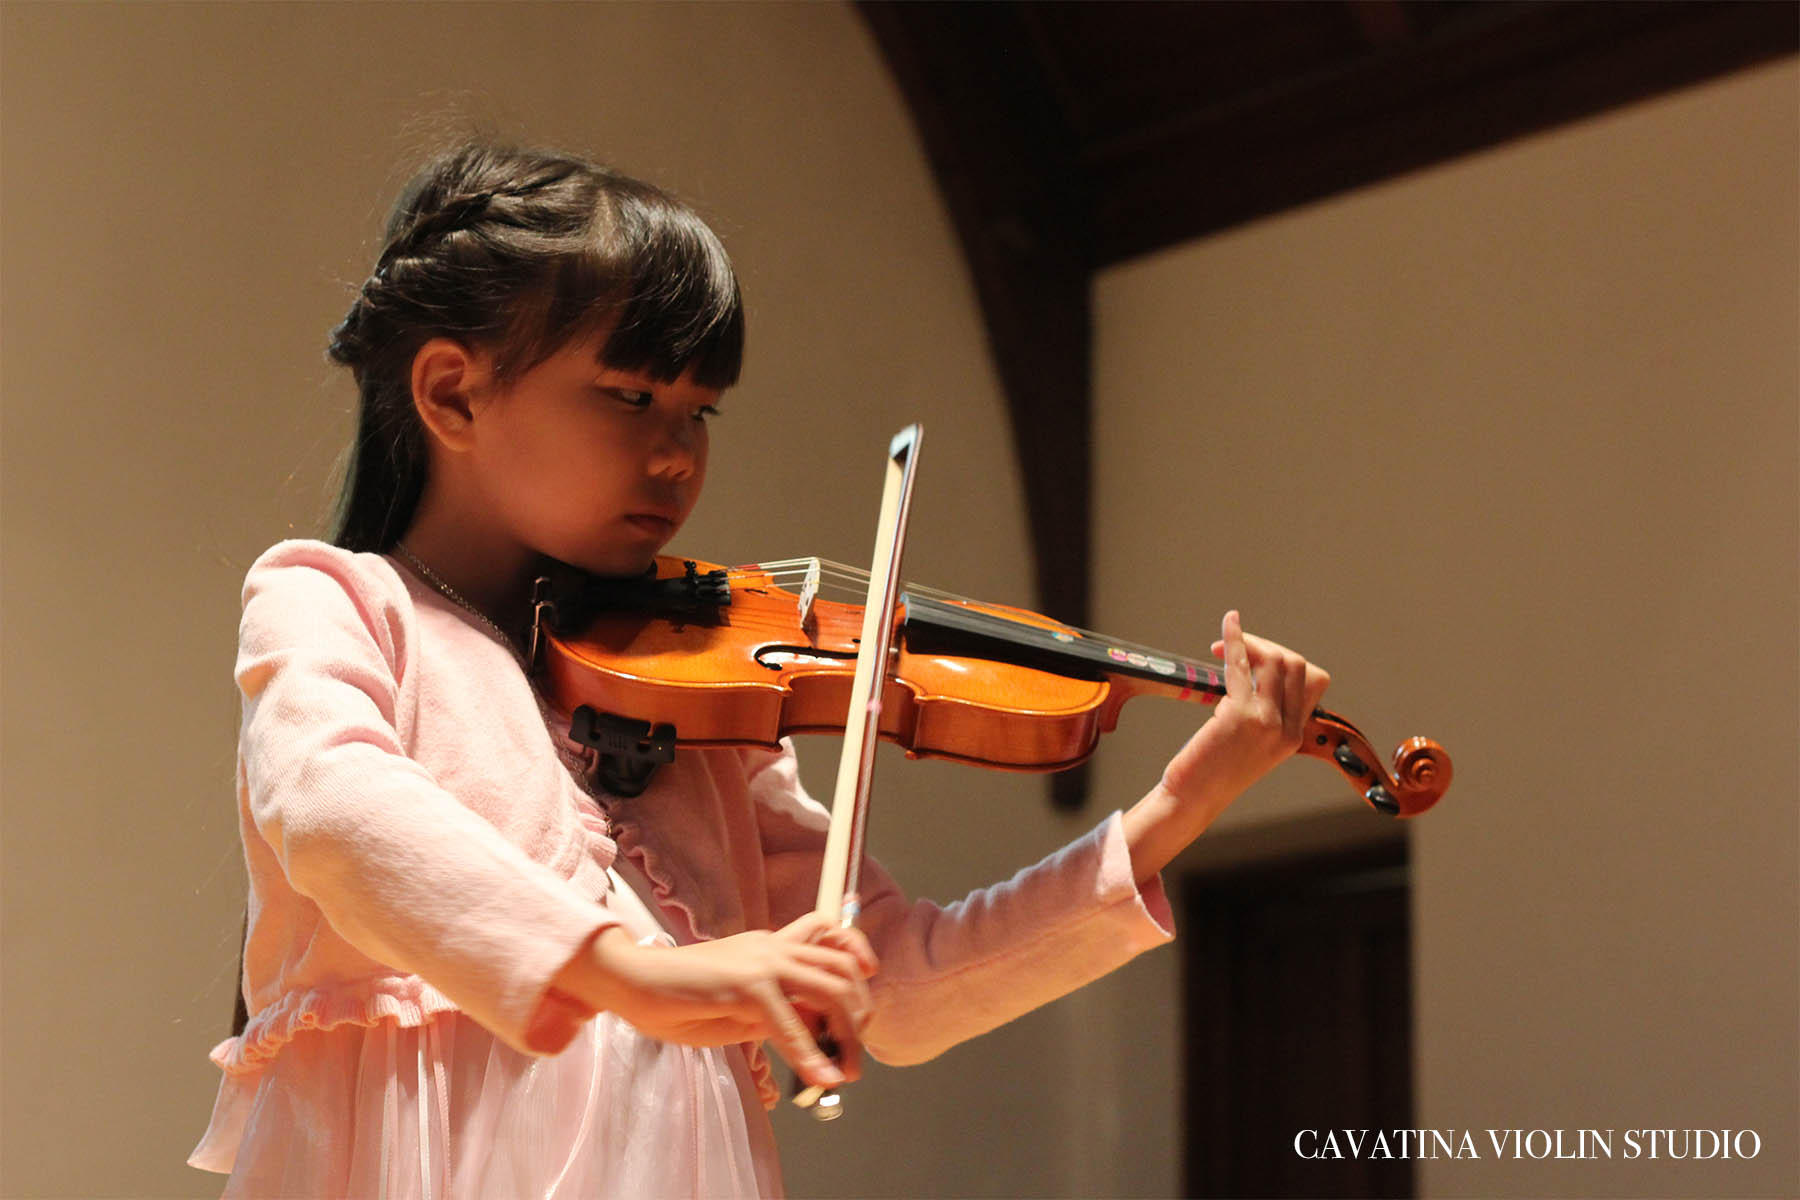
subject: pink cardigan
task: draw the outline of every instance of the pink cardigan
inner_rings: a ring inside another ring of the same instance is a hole
[[[292,540],[266,551],[247,576],[236,677],[244,699],[237,795],[251,894],[243,987],[252,1017],[243,1035],[217,1046],[212,1058],[241,1085],[301,1030],[393,1020],[415,1026],[434,1013],[458,1008],[520,1050],[555,1054],[592,1013],[548,985],[587,938],[609,923],[606,870],[621,848],[642,866],[665,913],[697,939],[783,924],[811,908],[828,814],[801,790],[791,749],[682,751],[641,797],[598,804],[571,778],[565,720],[546,716],[512,652],[466,613],[385,557]],[[865,866],[862,924],[882,961],[866,1046],[884,1062],[919,1062],[1084,984],[1173,935],[1161,884],[1136,888],[1118,817],[1012,879],[947,906],[907,901],[877,864]],[[758,1089],[773,1102],[764,1067]]]

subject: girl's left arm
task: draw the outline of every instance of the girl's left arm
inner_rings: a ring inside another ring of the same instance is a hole
[[[1141,885],[1154,877],[1213,822],[1240,793],[1298,750],[1305,726],[1329,683],[1329,675],[1298,654],[1272,642],[1243,633],[1239,614],[1233,610],[1223,617],[1221,639],[1213,644],[1213,653],[1224,658],[1226,694],[1203,725],[1168,765],[1158,783],[1124,814],[1124,833],[1130,852],[1134,877]]]
[[[1216,653],[1225,651],[1228,693],[1208,722],[1169,763],[1157,785],[1124,814],[1113,814],[1091,833],[1005,880],[949,905],[907,900],[889,875],[872,861],[863,865],[864,903],[860,923],[881,962],[871,984],[875,1006],[863,1040],[872,1055],[891,1064],[923,1061],[1097,979],[1173,936],[1173,918],[1158,873],[1238,794],[1297,748],[1300,729],[1326,683],[1324,673],[1280,646],[1243,635],[1235,614],[1228,614]],[[791,754],[773,760],[756,778],[774,919],[780,922],[811,901],[826,816],[800,787]]]

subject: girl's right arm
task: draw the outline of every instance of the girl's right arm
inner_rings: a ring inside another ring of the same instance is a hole
[[[752,931],[677,948],[638,944],[617,925],[600,931],[559,973],[552,986],[589,1008],[613,1012],[650,1037],[683,1044],[712,1045],[768,1040],[807,1084],[832,1088],[859,1075],[859,1034],[871,1007],[866,979],[874,974],[877,962],[861,932],[837,927],[816,914],[807,914],[778,931]],[[802,1011],[818,1015],[838,1046],[838,1063],[824,1055]]]
[[[420,702],[401,680],[418,677],[418,630],[396,574],[376,561],[315,542],[289,542],[263,555],[247,576],[236,675],[245,702],[239,765],[252,886],[277,904],[252,930],[251,963],[261,963],[252,1007],[273,1005],[286,991],[361,979],[380,966],[421,977],[469,1015],[517,1048],[554,1053],[573,1035],[582,1014],[545,1004],[549,980],[598,929],[616,922],[609,910],[572,890],[565,873],[539,863],[408,755],[398,732]],[[469,749],[501,788],[508,780],[555,779],[550,768],[509,757],[504,738]],[[535,719],[528,689],[515,707]]]
[[[500,1037],[531,1052],[554,1053],[593,1012],[610,1009],[650,1036],[694,1045],[770,1038],[809,1083],[835,1082],[801,1014],[816,1015],[851,1055],[866,1011],[874,958],[862,936],[806,917],[777,932],[754,932],[678,949],[637,945],[604,907],[575,893],[562,875],[530,857],[407,754],[398,732],[408,705],[422,704],[400,681],[419,672],[417,629],[393,593],[394,578],[362,557],[318,543],[293,542],[265,554],[247,578],[237,675],[246,706],[241,742],[244,802],[257,835],[246,839],[252,870],[312,901],[337,935],[367,959],[339,964],[352,975],[374,961],[419,976]],[[514,760],[507,737],[488,740],[437,698],[435,738],[453,740],[489,784],[530,793],[540,768],[560,777],[563,767]],[[482,719],[540,721],[528,688],[502,657],[500,671],[474,680]]]

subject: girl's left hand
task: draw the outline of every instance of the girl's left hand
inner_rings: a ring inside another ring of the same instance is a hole
[[[1219,701],[1212,716],[1167,766],[1162,783],[1181,797],[1198,797],[1206,790],[1226,790],[1233,798],[1297,750],[1307,722],[1329,684],[1329,674],[1300,655],[1274,642],[1242,632],[1239,614],[1232,610],[1223,617],[1221,639],[1212,643],[1212,653],[1224,661],[1226,696]]]
[[[1226,694],[1209,719],[1168,764],[1158,785],[1125,815],[1125,829],[1137,881],[1144,884],[1206,828],[1231,801],[1299,748],[1304,729],[1329,683],[1329,675],[1297,653],[1268,640],[1243,633],[1239,614],[1232,610],[1222,620],[1222,635],[1211,650],[1224,661]]]

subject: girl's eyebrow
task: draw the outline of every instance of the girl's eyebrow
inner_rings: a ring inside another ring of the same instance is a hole
[[[601,375],[609,374],[627,377],[635,381],[647,381],[654,382],[655,378],[647,368],[623,367],[601,361],[597,366],[597,373]]]

